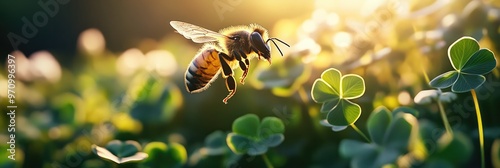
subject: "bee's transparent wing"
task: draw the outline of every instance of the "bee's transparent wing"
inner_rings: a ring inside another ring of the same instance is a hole
[[[219,39],[217,38],[222,38],[226,37],[226,36],[216,32],[206,29],[202,27],[187,23],[178,21],[171,21],[170,24],[176,31],[185,37],[185,38],[190,39],[194,42],[199,43],[204,43],[209,42],[216,41]]]

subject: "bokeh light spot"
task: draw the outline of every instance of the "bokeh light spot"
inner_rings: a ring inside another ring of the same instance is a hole
[[[407,91],[404,91],[400,92],[398,96],[398,100],[401,105],[409,105],[412,101],[412,99],[410,95]]]
[[[55,83],[59,81],[61,77],[62,71],[61,73],[61,68],[59,64],[52,54],[47,51],[40,51],[32,54],[30,59],[31,64],[30,65],[33,71],[32,72],[38,77],[46,80],[52,83]]]
[[[92,28],[87,30],[86,30],[80,34],[78,41],[78,44],[81,50],[91,55],[92,56],[97,56],[103,52],[105,48],[105,40],[103,34],[98,29]]]
[[[140,68],[144,66],[145,60],[144,54],[139,50],[135,48],[133,48],[127,50],[120,55],[116,62],[116,66],[117,72],[121,75],[125,76],[129,76],[133,74]]]
[[[352,41],[352,35],[346,32],[338,32],[333,36],[333,40],[334,44],[338,47],[345,48],[351,45]]]
[[[146,69],[149,71],[154,71],[160,75],[161,76],[170,76],[174,74],[176,72],[177,66],[176,60],[170,52],[163,50],[155,50],[148,52],[146,55],[147,62]]]

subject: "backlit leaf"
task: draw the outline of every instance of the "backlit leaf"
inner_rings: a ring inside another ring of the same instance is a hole
[[[352,99],[361,97],[364,94],[365,90],[365,84],[363,79],[361,76],[353,74],[348,74],[342,77],[342,81],[341,88],[342,88],[341,97],[347,99]]]
[[[480,48],[478,43],[474,38],[470,37],[463,37],[451,44],[448,50],[448,55],[451,63],[455,70],[461,70],[467,62],[472,55]]]

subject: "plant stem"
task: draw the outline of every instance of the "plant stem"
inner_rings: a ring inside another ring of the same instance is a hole
[[[453,135],[453,133],[450,125],[447,119],[447,117],[443,106],[441,101],[439,100],[437,100],[437,102],[443,123],[448,134]]]
[[[265,153],[261,155],[265,163],[267,168],[273,168],[273,166]]]
[[[476,93],[474,89],[472,89],[471,92],[473,99],[475,107],[477,119],[478,125],[479,140],[480,144],[481,158],[481,164],[482,168],[485,168],[485,161],[484,144],[484,138],[483,131],[482,120],[480,110]]]
[[[363,137],[367,142],[371,143],[370,139],[368,139],[368,137],[359,129],[353,124],[351,124],[351,127]]]

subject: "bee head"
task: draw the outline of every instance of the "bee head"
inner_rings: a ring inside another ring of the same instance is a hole
[[[261,32],[255,31],[251,33],[250,38],[250,42],[253,50],[257,53],[259,57],[263,57],[265,59],[270,63],[271,63],[270,47],[268,44],[269,41],[273,42],[276,47],[282,56],[283,56],[283,54],[279,48],[274,40],[276,40],[280,42],[289,47],[289,45],[283,41],[279,39],[275,38],[270,38],[265,41],[264,40],[262,37]]]

